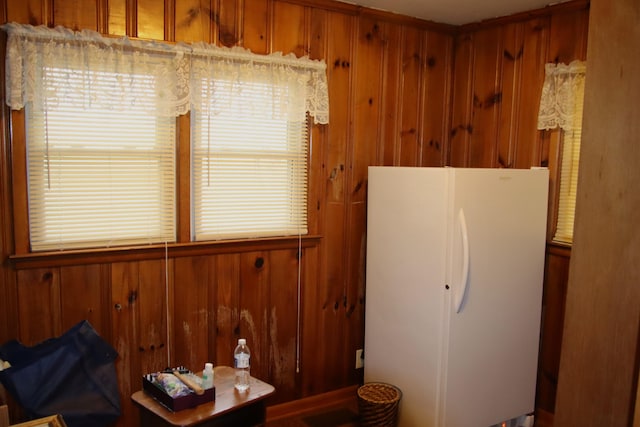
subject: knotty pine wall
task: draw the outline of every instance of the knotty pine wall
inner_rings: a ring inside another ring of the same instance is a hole
[[[25,186],[21,178],[25,165],[18,161],[24,149],[24,114],[2,109],[2,148],[0,160],[1,239],[0,342],[16,338],[29,345],[59,334],[84,318],[120,353],[116,367],[124,413],[118,425],[136,425],[137,413],[128,396],[140,388],[140,375],[177,364],[200,370],[206,361],[230,365],[237,337],[246,337],[253,352],[251,373],[275,385],[277,392],[270,405],[359,383],[363,373],[354,369],[355,350],[363,347],[364,325],[367,166],[372,165],[512,167],[549,166],[552,172],[552,207],[559,150],[557,132],[537,132],[535,125],[545,62],[585,59],[589,2],[580,0],[533,12],[457,28],[371,10],[329,0],[27,0],[0,0],[0,21],[96,30],[101,33],[170,41],[203,41],[225,46],[240,45],[258,53],[289,52],[327,61],[331,107],[330,125],[312,127],[309,193],[310,237],[304,239],[299,253],[297,239],[193,245],[188,243],[188,212],[181,203],[179,242],[165,247],[129,248],[75,255],[15,256],[25,250]],[[552,412],[560,342],[569,251],[549,246],[545,292],[545,319],[541,363],[541,407]],[[181,155],[188,155],[188,116],[179,118]],[[302,283],[298,288],[298,266]]]

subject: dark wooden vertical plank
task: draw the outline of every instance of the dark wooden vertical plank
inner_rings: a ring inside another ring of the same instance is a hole
[[[514,162],[516,145],[521,143],[516,140],[519,125],[518,120],[520,105],[520,82],[522,59],[524,54],[523,27],[522,23],[509,23],[502,27],[501,92],[500,112],[497,133],[497,166],[507,168],[514,167]]]
[[[157,0],[136,0],[137,10],[136,9],[137,37],[145,39],[160,40],[165,40],[165,7],[164,3]]]
[[[116,362],[116,368],[122,405],[121,412],[122,412],[121,421],[124,425],[131,425],[138,420],[137,410],[133,406],[129,398],[131,394],[141,388],[141,377],[144,373],[141,367],[141,351],[139,346],[140,334],[138,327],[139,323],[139,309],[138,296],[139,292],[138,277],[138,263],[132,262],[123,262],[111,264],[112,315],[113,327],[112,343],[119,356]]]
[[[317,247],[312,247],[304,250],[303,255],[301,302],[301,309],[302,331],[300,339],[300,396],[307,396],[316,394],[320,391],[323,384],[318,381],[318,372],[325,372],[324,355],[318,345],[320,337],[324,336],[325,328],[321,321],[323,308],[318,302],[324,299],[324,288],[320,284],[320,268],[321,250]]]
[[[5,166],[11,163],[10,119],[11,113],[7,107],[0,109],[0,256],[4,261],[15,249],[15,242],[14,227],[12,211],[13,207],[13,195],[17,190],[13,184],[10,168]],[[16,304],[18,291],[15,270],[8,267],[7,262],[0,266],[0,342],[4,343],[15,336],[18,329],[19,318]],[[2,32],[0,36],[0,59],[0,81],[4,81],[5,75],[4,59],[6,55],[6,33]],[[0,13],[0,21],[7,22],[6,2],[3,1]],[[0,99],[6,99],[6,85],[0,85]]]
[[[6,160],[7,164],[11,161],[11,168],[5,168],[4,171],[11,171],[11,184],[7,186],[7,190],[11,196],[12,200],[11,206],[13,209],[13,230],[14,249],[17,254],[24,254],[29,252],[30,246],[28,215],[28,202],[27,198],[28,190],[28,181],[23,177],[27,177],[25,114],[24,109],[16,111],[11,111],[8,115],[11,121],[10,125],[12,129],[11,136],[11,155],[7,154]]]
[[[176,25],[176,19],[175,0],[164,0],[164,40],[171,41],[175,41]]]
[[[532,166],[548,166],[548,150],[545,154],[541,133],[537,131],[537,124],[538,108],[544,80],[544,66],[548,43],[548,17],[529,20],[523,24],[523,47],[522,62],[520,69],[519,107],[514,118],[517,123],[515,160],[515,168],[528,168]],[[536,106],[528,109],[524,106]]]
[[[209,257],[203,256],[201,257],[179,257],[174,260],[175,271],[180,273],[174,277],[173,306],[171,321],[174,328],[172,341],[173,353],[172,361],[175,366],[183,365],[195,372],[203,369],[206,362],[214,362],[209,355],[209,316],[213,309],[209,304]]]
[[[550,413],[554,413],[555,409],[556,389],[558,381],[560,354],[562,339],[567,285],[569,270],[570,250],[566,249],[562,251],[557,250],[547,253],[545,265],[545,282],[542,305],[541,340],[540,347],[538,377],[536,392],[536,407],[544,410]]]
[[[215,24],[215,16],[211,4],[211,0],[177,0],[175,5],[176,23],[176,28],[175,33],[176,41],[193,42],[204,42],[211,43],[211,29]]]
[[[370,18],[360,18],[358,24],[358,31],[356,49],[357,61],[354,65],[354,78],[353,82],[354,90],[354,125],[353,148],[353,171],[351,181],[351,191],[352,203],[362,203],[366,201],[366,190],[367,166],[376,164],[377,148],[381,143],[381,130],[378,124],[381,122],[383,67],[385,43],[382,32],[382,24],[377,20]]]
[[[316,124],[310,118],[310,133],[308,165],[308,230],[310,235],[318,234],[321,227],[321,221],[324,216],[326,185],[326,164],[325,159],[328,142],[328,131],[330,124]],[[326,56],[328,31],[327,32],[328,23],[327,14],[325,10],[312,9],[310,13],[309,46],[309,55],[310,59],[324,60]],[[328,121],[333,122],[331,115]]]
[[[255,53],[265,54],[269,53],[270,37],[269,38],[270,31],[269,27],[270,21],[271,0],[243,0],[242,22],[243,20],[242,35],[243,46]]]
[[[42,0],[33,0],[17,1],[5,0],[6,8],[7,11],[6,22],[15,22],[36,25],[46,24],[49,20],[45,13],[46,12],[45,5],[46,1]]]
[[[109,0],[107,10],[108,29],[107,34],[114,35],[122,36],[127,34],[127,13],[126,0]]]
[[[421,137],[422,155],[418,163],[422,166],[444,166],[446,162],[446,157],[449,138],[450,116],[450,106],[453,42],[453,35],[428,30],[425,52],[422,56],[424,70],[423,89]]]
[[[169,353],[172,349],[173,343],[169,341],[167,317],[168,319],[168,296],[172,283],[167,282],[167,262],[171,263],[171,260],[151,260],[139,262],[139,289],[137,295],[130,296],[138,304],[139,312],[139,341],[133,343],[140,352],[141,360],[141,369],[143,373],[161,370],[174,363],[170,360]]]
[[[215,364],[220,365],[233,366],[233,351],[236,345],[239,333],[240,311],[240,254],[217,255],[214,260],[215,264],[216,274],[213,281],[216,294],[216,345]]]
[[[382,99],[382,80],[385,43],[382,32],[381,24],[377,19],[361,17],[358,21],[358,31],[354,56],[357,60],[353,67],[354,79],[354,130],[349,191],[348,227],[347,244],[346,298],[344,302],[345,318],[345,339],[341,353],[344,378],[349,378],[349,382],[357,382],[359,379],[351,361],[356,350],[363,347],[364,341],[363,327],[364,323],[364,270],[366,226],[367,167],[377,163],[377,151],[381,138],[380,122]]]
[[[341,384],[342,368],[340,358],[335,356],[344,343],[344,311],[346,265],[342,260],[346,257],[345,238],[347,172],[349,152],[352,143],[351,78],[352,45],[354,19],[347,15],[330,12],[329,17],[328,30],[331,35],[328,41],[328,50],[327,55],[329,87],[331,125],[329,129],[329,140],[326,163],[328,168],[325,172],[327,183],[325,222],[323,226],[325,233],[321,263],[324,269],[320,276],[319,285],[325,287],[322,298],[314,301],[318,309],[318,319],[324,329],[320,338],[325,344],[317,354],[326,370],[326,375],[316,378],[319,389],[324,390],[331,385]]]
[[[299,347],[300,371],[297,375],[299,379],[298,396],[311,395],[318,391],[317,373],[322,372],[324,355],[318,348],[318,337],[323,336],[324,328],[322,321],[322,305],[317,301],[322,301],[324,297],[326,271],[320,267],[324,254],[317,246],[303,251],[302,267],[301,330]],[[319,234],[324,232],[328,198],[326,194],[327,184],[327,164],[329,157],[329,129],[332,125],[314,125],[311,129],[311,141],[309,163],[309,234]],[[327,58],[329,31],[329,12],[314,7],[311,11],[310,42],[310,57],[316,59]],[[333,124],[333,116],[329,120]]]
[[[61,324],[64,331],[82,320],[87,320],[102,337],[109,341],[111,337],[110,312],[110,270],[107,266],[100,264],[60,267],[61,309]]]
[[[272,52],[281,52],[284,54],[293,53],[299,57],[307,54],[306,28],[305,7],[299,5],[281,1],[273,1],[273,17],[271,49]]]
[[[401,46],[402,52],[402,74],[400,130],[400,166],[418,166],[421,152],[420,137],[421,93],[424,87],[423,82],[423,56],[424,32],[410,27],[405,27]]]
[[[238,23],[238,0],[219,0],[219,7],[217,16],[218,20],[218,27],[217,40],[220,45],[230,47],[237,45],[240,41],[240,27]]]
[[[269,307],[271,306],[269,276],[270,270],[274,268],[268,255],[263,252],[248,252],[240,255],[240,279],[239,284],[240,315],[237,333],[237,338],[245,338],[251,351],[251,374],[257,378],[268,379],[269,375],[269,346],[270,342],[268,322]]]
[[[469,165],[469,144],[474,131],[472,120],[473,94],[474,88],[473,84],[474,38],[474,33],[463,33],[457,36],[455,43],[455,63],[453,75],[452,117],[451,121],[449,154],[448,165],[456,167],[465,167]]]
[[[278,402],[294,400],[297,396],[297,357],[300,346],[301,320],[298,303],[302,284],[302,273],[298,255],[303,256],[300,249],[273,251],[269,252],[270,268],[264,274],[268,273],[269,293],[267,299],[270,303],[267,314],[267,328],[263,334],[267,338],[266,347],[262,349],[264,365],[268,367],[268,380],[276,389]]]
[[[61,323],[60,288],[60,272],[58,268],[44,268],[40,269],[21,270],[17,272],[18,288],[17,300],[19,319],[19,331],[18,338],[26,345],[32,345],[52,337],[58,336],[63,332]]]
[[[399,122],[400,110],[400,99],[398,95],[401,90],[402,50],[397,48],[401,44],[402,28],[399,24],[384,23],[382,39],[385,45],[382,85],[383,101],[382,99],[381,132],[382,138],[378,150],[377,165],[397,165],[399,161],[400,147],[400,126]]]
[[[576,59],[585,60],[586,58],[588,24],[589,18],[589,8],[578,11],[569,11],[551,15],[550,32],[550,44],[547,58],[547,62],[562,63],[567,64]]]
[[[176,177],[178,190],[176,196],[177,200],[176,211],[177,215],[176,219],[177,235],[176,237],[178,242],[190,242],[192,234],[191,230],[191,111],[176,118],[177,134],[176,161]]]
[[[61,25],[74,30],[78,30],[87,29],[97,31],[98,27],[97,17],[98,18],[96,0],[55,0],[53,13],[54,25]]]
[[[497,150],[496,141],[499,110],[501,105],[502,89],[500,85],[500,64],[503,56],[502,47],[502,35],[498,26],[477,31],[474,38],[474,80],[472,124],[473,132],[470,140],[469,167],[497,167]]]

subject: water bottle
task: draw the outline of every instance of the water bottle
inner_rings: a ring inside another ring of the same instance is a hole
[[[207,389],[213,388],[213,375],[214,377],[213,368],[213,364],[211,363],[206,363],[203,371],[202,378],[202,388],[206,390]]]
[[[235,382],[235,388],[240,391],[245,391],[249,388],[250,366],[250,351],[246,343],[246,339],[240,338],[234,352]]]

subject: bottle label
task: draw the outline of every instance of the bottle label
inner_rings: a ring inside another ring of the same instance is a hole
[[[246,353],[243,353],[235,355],[235,367],[238,368],[249,368],[249,361],[250,357]]]

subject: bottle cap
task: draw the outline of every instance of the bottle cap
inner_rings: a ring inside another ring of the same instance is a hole
[[[246,345],[246,339],[242,338],[238,339],[238,345]]]
[[[205,370],[212,370],[213,368],[213,364],[211,363],[205,363]]]

